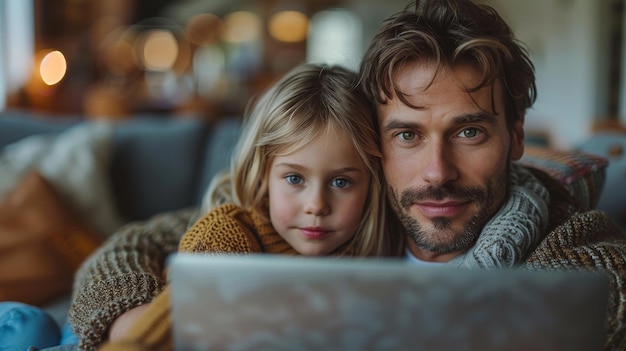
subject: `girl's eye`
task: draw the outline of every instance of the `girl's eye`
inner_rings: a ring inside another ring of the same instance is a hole
[[[332,180],[331,185],[338,188],[342,189],[347,187],[350,185],[350,181],[344,178],[336,178]]]
[[[303,183],[303,180],[301,176],[292,174],[293,175],[287,175],[285,178],[289,184],[295,185],[299,185]]]
[[[458,136],[465,138],[474,138],[478,136],[480,132],[477,128],[466,128],[459,133]]]
[[[397,135],[401,140],[406,141],[412,141],[416,138],[416,134],[413,132],[407,131],[403,131],[405,132],[401,132]]]

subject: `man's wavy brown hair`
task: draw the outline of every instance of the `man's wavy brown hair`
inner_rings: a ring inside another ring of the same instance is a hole
[[[475,68],[481,78],[477,86],[467,88],[469,93],[487,87],[493,89],[495,82],[499,81],[503,88],[507,125],[510,131],[514,122],[523,119],[526,109],[532,105],[536,98],[536,90],[534,68],[524,45],[515,38],[511,29],[494,9],[486,5],[478,5],[468,0],[419,0],[385,21],[365,53],[360,70],[362,82],[370,101],[381,104],[395,96],[408,106],[412,106],[408,101],[405,94],[398,89],[394,78],[399,69],[408,63],[420,62],[426,64],[435,64],[437,72],[433,80],[445,69],[455,67],[461,64],[468,64]]]

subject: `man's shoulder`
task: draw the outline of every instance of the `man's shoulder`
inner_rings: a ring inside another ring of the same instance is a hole
[[[552,268],[556,269],[569,268],[578,268],[585,269],[606,268],[607,264],[619,263],[621,265],[626,264],[626,236],[606,213],[596,210],[592,210],[572,214],[550,230],[538,246],[530,255],[526,264],[538,268]],[[613,259],[617,262],[608,262]]]
[[[607,338],[605,344],[606,349],[618,349],[623,350],[626,343],[626,327],[623,323],[626,309],[626,273],[623,268],[626,264],[626,235],[606,213],[596,210],[574,213],[547,233],[543,240],[529,256],[524,264],[525,268],[544,270],[567,270],[598,271],[605,272],[610,280],[610,298],[614,303],[609,304]]]
[[[589,237],[607,238],[611,237],[624,239],[626,236],[619,228],[612,218],[607,214],[600,210],[595,209],[593,210],[575,213],[564,219],[563,223],[555,227],[552,231],[555,234],[559,234],[563,235],[565,230],[569,234],[574,234],[578,236]]]

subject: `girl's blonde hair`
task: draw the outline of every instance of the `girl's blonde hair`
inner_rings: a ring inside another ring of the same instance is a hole
[[[387,250],[384,240],[385,200],[378,137],[370,104],[359,87],[356,73],[341,67],[310,64],[301,64],[286,74],[259,98],[245,114],[242,133],[231,158],[230,170],[217,175],[213,180],[204,198],[203,209],[207,211],[224,203],[233,203],[244,208],[256,210],[260,213],[267,214],[267,203],[268,193],[267,176],[273,157],[294,151],[307,144],[319,134],[329,128],[337,128],[351,139],[363,163],[371,174],[371,180],[359,230],[352,241],[357,255],[385,255]]]

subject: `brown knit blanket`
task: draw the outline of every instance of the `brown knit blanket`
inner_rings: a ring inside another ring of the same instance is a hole
[[[551,193],[550,216],[551,224],[547,235],[531,253],[522,268],[541,270],[587,270],[605,272],[609,279],[609,296],[606,327],[605,350],[626,350],[626,237],[612,220],[604,213],[599,211],[577,212],[578,208],[565,190],[553,181],[542,174],[537,174],[548,187]]]

